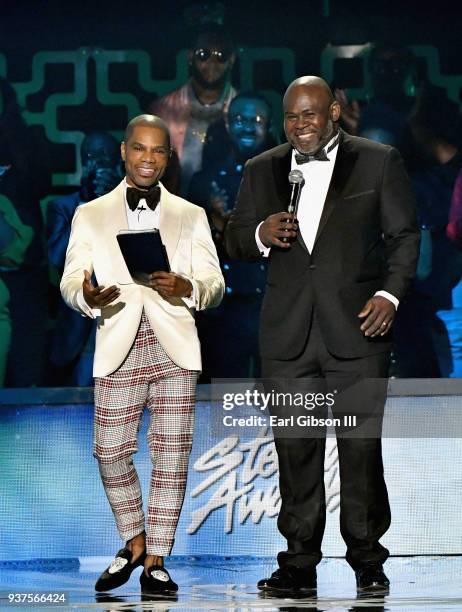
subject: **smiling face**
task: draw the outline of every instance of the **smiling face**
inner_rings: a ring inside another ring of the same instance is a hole
[[[335,130],[334,124],[340,117],[340,105],[332,99],[327,89],[320,85],[306,85],[297,85],[289,88],[284,98],[284,129],[288,142],[298,151],[303,154],[313,154],[324,147],[334,134]]]
[[[170,155],[170,151],[167,134],[161,128],[139,125],[134,127],[127,141],[122,143],[121,148],[121,155],[125,163],[126,177],[127,183],[131,186],[147,189],[153,185],[161,178],[165,171]]]
[[[228,129],[231,140],[238,153],[247,158],[253,155],[264,143],[268,134],[269,120],[269,110],[267,106],[264,102],[257,99],[245,98],[236,98],[230,105],[228,116]]]

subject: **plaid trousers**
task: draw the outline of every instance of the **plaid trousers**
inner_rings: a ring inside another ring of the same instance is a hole
[[[191,448],[194,423],[195,392],[198,372],[183,369],[172,362],[158,341],[143,310],[139,329],[131,349],[122,365],[113,374],[95,379],[94,454],[98,461],[99,469],[106,495],[111,506],[121,538],[126,541],[146,530],[146,554],[162,556],[170,554],[185,492],[189,457]],[[147,437],[153,467],[151,477],[148,503],[146,529],[140,483],[133,462],[133,454],[138,450],[137,439],[142,414],[145,404],[150,411],[150,422]]]

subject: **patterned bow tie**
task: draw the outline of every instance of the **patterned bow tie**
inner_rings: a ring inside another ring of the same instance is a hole
[[[151,210],[155,210],[156,207],[159,202],[160,198],[160,189],[159,185],[155,185],[148,190],[144,191],[136,188],[128,187],[126,193],[127,202],[129,207],[132,211],[136,210],[141,199],[145,199],[148,206]]]
[[[304,154],[298,153],[295,154],[295,160],[298,165],[307,163],[313,161],[329,161],[327,154],[337,145],[339,141],[339,137],[337,136],[327,149],[324,148],[312,155],[308,154]]]

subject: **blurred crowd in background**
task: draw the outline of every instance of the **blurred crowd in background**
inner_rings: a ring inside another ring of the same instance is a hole
[[[124,176],[118,141],[103,131],[87,133],[81,147],[81,177],[79,189],[48,201],[44,215],[39,202],[50,193],[52,172],[45,144],[25,123],[12,85],[0,77],[0,386],[90,386],[96,323],[69,309],[60,297],[58,288],[75,208],[113,189]],[[405,47],[375,44],[367,59],[370,90],[367,100],[350,99],[348,91],[336,83],[330,83],[342,108],[341,126],[346,132],[392,145],[401,152],[413,185],[422,237],[417,274],[410,291],[398,308],[394,335],[395,341],[390,375],[397,377],[462,377],[462,193],[461,118],[459,106],[446,96],[446,92],[417,77],[415,56]],[[273,117],[278,110],[258,91],[238,91],[232,82],[232,71],[237,49],[226,28],[211,23],[198,32],[188,50],[189,78],[180,88],[151,102],[144,110],[161,116],[169,126],[173,151],[171,161],[163,181],[167,188],[206,209],[226,283],[226,294],[220,307],[196,315],[203,353],[202,382],[224,377],[257,377],[259,373],[258,332],[260,306],[265,289],[266,261],[240,262],[228,259],[222,235],[236,198],[245,163],[251,157],[285,140]]]

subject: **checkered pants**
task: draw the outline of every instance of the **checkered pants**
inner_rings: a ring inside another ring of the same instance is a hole
[[[146,543],[147,554],[162,556],[170,554],[174,541],[175,532],[185,493],[189,455],[191,450],[194,421],[195,390],[198,372],[183,369],[172,362],[159,343],[143,310],[139,329],[134,342],[123,364],[113,374],[95,379],[94,455],[97,459],[104,488],[115,517],[117,528],[122,539],[126,541],[146,530]],[[150,422],[147,438],[153,465],[148,504],[146,529],[140,484],[132,456],[138,450],[137,439],[143,409],[146,404],[150,413]]]

